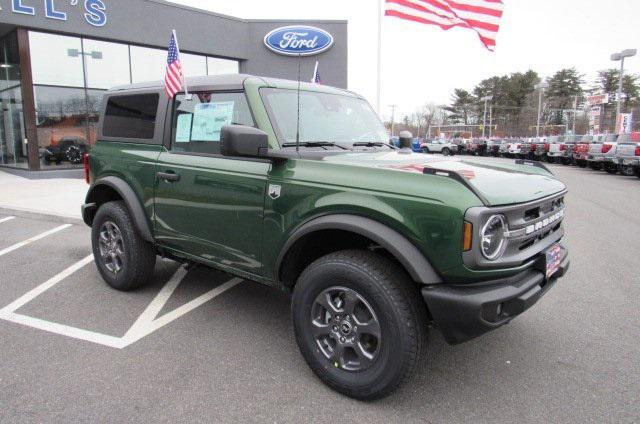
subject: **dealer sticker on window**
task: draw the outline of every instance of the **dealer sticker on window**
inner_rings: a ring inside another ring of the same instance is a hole
[[[549,278],[553,276],[559,269],[562,257],[562,248],[558,243],[546,251],[546,277]]]

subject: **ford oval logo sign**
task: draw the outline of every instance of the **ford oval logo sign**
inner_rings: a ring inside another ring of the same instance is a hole
[[[307,26],[286,26],[274,30],[270,32],[265,36],[264,41],[265,45],[271,50],[279,54],[295,56],[302,55],[315,55],[323,52],[329,49],[333,44],[334,40],[332,35],[326,31],[315,27]]]

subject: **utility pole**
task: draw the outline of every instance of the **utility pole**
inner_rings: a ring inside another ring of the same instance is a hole
[[[481,99],[483,102],[484,100],[484,112],[483,121],[482,138],[485,138],[485,133],[487,114],[487,105],[488,101],[492,100],[492,96],[486,96]]]
[[[572,135],[575,135],[576,131],[576,123],[577,111],[578,95],[576,95],[574,99],[573,108],[573,112],[572,131]],[[566,135],[566,131],[565,129],[565,133]]]
[[[534,87],[539,91],[538,114],[537,115],[536,138],[540,136],[540,123],[541,119],[542,107],[541,109],[542,103],[543,92],[547,87],[548,89],[548,84],[546,83],[541,82]]]
[[[397,105],[393,104],[388,106],[392,109],[391,124],[391,137],[395,136],[394,135],[395,129],[395,112]]]
[[[490,105],[489,112],[489,138],[493,137],[492,136],[492,105]]]
[[[616,123],[616,127],[621,111],[622,91],[623,87],[624,67],[624,60],[628,57],[632,57],[636,55],[637,51],[636,49],[627,49],[617,53],[611,54],[611,61],[620,61],[621,63],[620,67],[619,84],[617,98]]]

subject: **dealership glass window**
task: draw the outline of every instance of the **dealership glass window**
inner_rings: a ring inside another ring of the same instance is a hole
[[[207,60],[206,56],[195,55],[191,54],[181,53],[181,59],[183,70],[185,76],[202,76],[207,75]]]
[[[209,57],[207,59],[207,67],[208,75],[231,74],[235,74],[239,73],[239,62],[234,60],[223,59],[219,58]]]
[[[167,65],[167,50],[161,50],[135,46],[131,46],[131,70],[133,83],[151,81],[155,81],[164,79],[165,70]]]
[[[15,87],[20,85],[20,72],[19,57],[16,32],[14,32],[0,41],[0,90]]]
[[[41,166],[44,168],[48,166],[77,166],[81,164],[78,157],[78,153],[86,153],[95,142],[95,131],[90,131],[87,112],[87,104],[84,89],[78,88],[43,86],[34,87],[36,110],[36,122],[39,150],[42,161]]]
[[[4,90],[0,92],[0,104],[2,108],[2,114],[0,118],[0,164],[5,165],[27,168],[27,144],[25,143],[26,137],[24,125],[24,118],[22,104],[21,88],[18,86],[13,88]]]
[[[111,96],[108,100],[106,108],[104,121],[103,134],[108,137],[144,139],[152,139],[154,135],[159,98],[159,94],[140,94],[134,95]]]
[[[215,154],[220,154],[220,133],[222,126],[234,124],[255,126],[244,93],[225,93],[197,92],[189,100],[183,95],[176,96],[174,115],[172,151]]]
[[[91,88],[104,89],[108,89],[114,86],[129,84],[131,80],[129,58],[129,45],[87,39],[83,39],[83,49],[85,54],[87,86]]]
[[[34,84],[52,85],[76,87],[84,87],[84,79],[82,55],[74,55],[74,52],[82,52],[82,46],[80,38],[56,35],[52,34],[35,32],[29,32],[30,52]]]

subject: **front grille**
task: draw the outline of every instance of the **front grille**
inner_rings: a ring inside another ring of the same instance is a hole
[[[506,233],[508,240],[504,254],[499,260],[490,261],[483,257],[478,248],[462,254],[465,265],[477,268],[490,268],[515,267],[536,259],[538,255],[563,236],[562,224],[565,210],[564,198],[565,192],[547,198],[519,205],[488,208],[472,208],[467,212],[466,219],[474,224],[474,228],[481,228],[482,223],[490,216],[494,214],[501,214],[505,216],[509,229]]]

